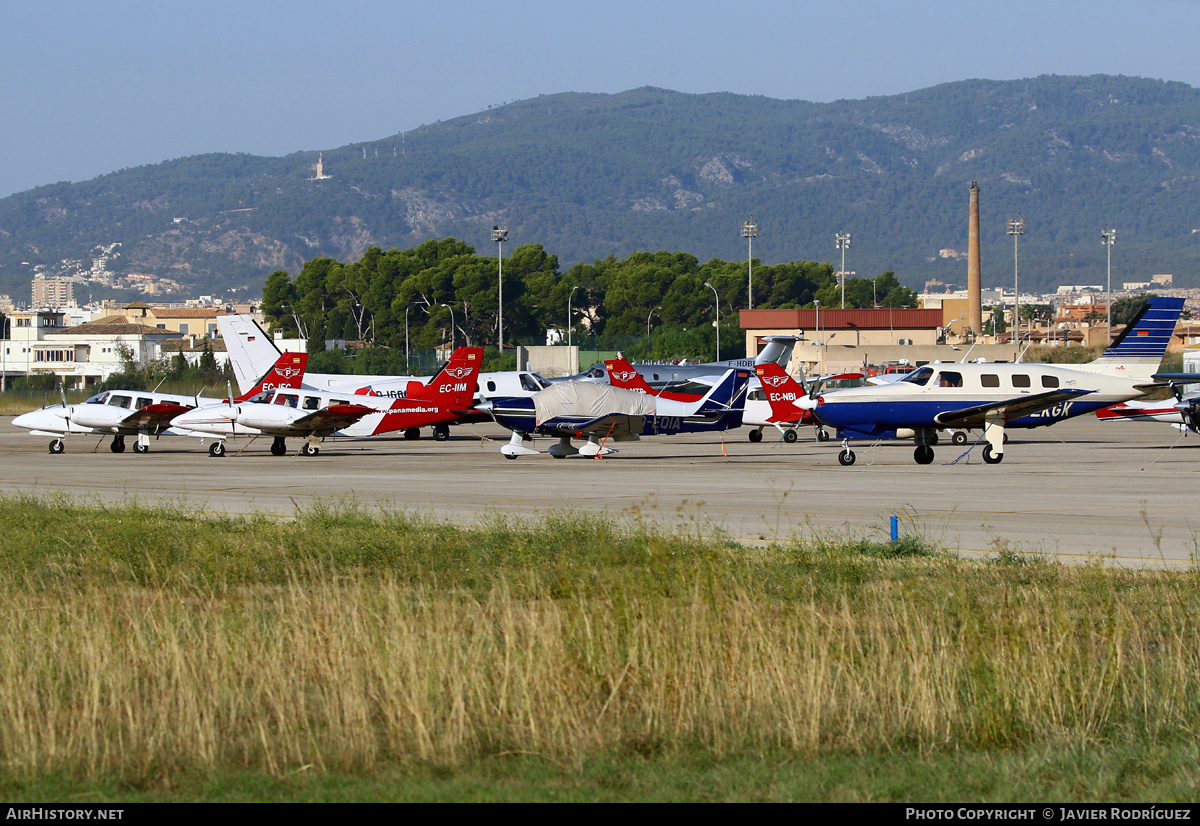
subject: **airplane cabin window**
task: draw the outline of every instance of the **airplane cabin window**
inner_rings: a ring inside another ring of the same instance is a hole
[[[330,401],[330,406],[337,405],[348,405],[350,401],[346,400],[339,400],[335,399]]]
[[[761,388],[755,388],[757,389],[750,390],[747,396],[748,400],[759,401],[764,400],[765,396]]]
[[[1030,376],[1023,374],[1013,374],[1012,379],[1012,383],[1014,387],[1023,388],[1031,387],[1031,381]]]
[[[922,367],[910,373],[904,378],[900,380],[901,382],[910,383],[920,386],[925,386],[933,374],[933,369],[928,367]]]
[[[316,410],[320,408],[320,397],[304,397],[303,409],[308,410]]]
[[[136,408],[139,410],[144,408],[153,404],[153,399],[151,398],[140,397],[137,399]]]
[[[496,383],[492,380],[487,380],[487,387],[489,392],[496,392]]]
[[[114,406],[116,406],[127,409],[130,407],[132,399],[128,396],[114,395],[109,397],[108,404]]]
[[[963,382],[961,373],[950,371],[942,371],[939,375],[938,386],[943,387],[962,387]]]
[[[1045,388],[1058,388],[1060,385],[1058,377],[1049,375],[1041,375],[1041,385]]]
[[[999,376],[995,374],[981,374],[981,382],[983,387],[994,388],[998,388],[1000,384]]]

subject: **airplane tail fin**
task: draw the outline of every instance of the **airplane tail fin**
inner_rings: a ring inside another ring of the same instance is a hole
[[[637,370],[622,356],[604,361],[604,365],[609,377],[610,384],[615,387],[642,392],[652,395],[658,395],[658,392],[653,390]]]
[[[750,371],[743,369],[732,369],[727,371],[706,395],[698,401],[692,416],[729,416],[729,427],[740,426],[746,394],[749,387]]]
[[[221,315],[216,318],[241,393],[247,393],[255,386],[259,379],[272,369],[281,354],[271,339],[250,315]]]
[[[804,387],[792,377],[777,363],[771,362],[756,366],[755,370],[772,411],[771,421],[785,421],[789,422],[802,421],[811,417],[810,413],[797,407],[796,403],[807,394]]]
[[[235,404],[243,402],[265,390],[301,388],[308,358],[308,353],[281,353],[270,369],[249,389],[233,400]]]
[[[442,369],[427,383],[418,388],[414,387],[407,397],[430,403],[435,403],[450,410],[468,410],[473,404],[479,372],[483,357],[483,348],[460,347],[456,349]]]
[[[770,363],[786,365],[790,362],[795,343],[799,340],[797,336],[769,336],[764,339],[766,344],[761,352],[755,358],[754,362],[755,366]]]
[[[1079,365],[1076,369],[1099,374],[1149,381],[1160,365],[1183,307],[1184,298],[1152,297],[1124,330],[1097,359],[1087,364]]]

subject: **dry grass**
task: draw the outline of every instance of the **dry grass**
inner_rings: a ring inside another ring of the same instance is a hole
[[[97,529],[74,562],[64,550],[28,558],[10,557],[0,584],[0,758],[10,777],[147,778],[184,770],[357,771],[400,762],[452,766],[499,754],[534,754],[567,768],[604,754],[662,755],[701,750],[715,756],[781,750],[799,755],[969,749],[1194,738],[1200,718],[1200,653],[1195,575],[961,560],[939,555],[888,559],[884,546],[859,546],[855,552],[802,545],[753,552],[714,541],[563,522],[543,534],[516,534],[502,523],[457,533],[411,522],[405,530],[358,515],[303,518],[293,525],[198,521],[183,527],[191,534],[237,535],[250,558],[268,548],[256,576],[200,576],[204,548],[152,558],[134,572],[102,543],[132,521],[157,543],[146,510],[91,512]],[[299,558],[279,540],[299,531],[307,546],[373,546],[371,561]],[[21,523],[42,533],[78,511],[27,501],[0,503],[25,513]]]

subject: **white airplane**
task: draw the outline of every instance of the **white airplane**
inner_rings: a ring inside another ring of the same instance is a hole
[[[144,454],[149,451],[150,436],[182,435],[168,426],[174,418],[194,407],[219,403],[221,399],[143,391],[111,390],[102,392],[79,404],[67,404],[64,397],[61,404],[43,408],[15,417],[12,425],[30,430],[31,435],[54,436],[48,447],[51,454],[62,454],[65,450],[64,438],[71,435],[112,435],[110,450],[114,453],[125,452],[125,436],[135,436],[134,453]],[[290,353],[281,355],[241,399],[271,388],[298,387],[308,355]]]
[[[368,392],[345,393],[306,389],[267,390],[247,400],[216,404],[185,411],[171,421],[171,428],[204,438],[217,436],[208,453],[215,458],[225,455],[225,441],[230,438],[272,436],[271,454],[278,456],[286,453],[286,437],[301,437],[306,439],[299,452],[305,456],[317,456],[323,439],[335,434],[348,437],[369,436],[416,427],[452,422],[471,407],[476,377],[483,354],[482,348],[459,348],[441,370],[426,385],[415,381],[405,398],[382,397]]]
[[[1005,429],[1045,426],[1139,397],[1164,385],[1153,380],[1183,306],[1183,299],[1154,297],[1103,354],[1091,363],[1071,366],[1022,363],[941,363],[922,366],[897,383],[841,390],[802,399],[798,406],[812,411],[820,424],[842,430],[843,446],[838,459],[845,466],[856,461],[844,431],[869,436],[895,431],[900,438],[912,437],[917,446],[913,455],[918,464],[931,464],[938,428],[984,428],[983,461],[994,465],[1003,459]]]
[[[240,388],[278,357],[280,352],[271,339],[250,315],[227,315],[216,318]],[[355,392],[366,387],[374,395],[390,398],[404,398],[412,382],[427,383],[427,377],[334,374],[307,373],[304,378],[305,386],[335,393]],[[528,370],[479,373],[475,401],[489,398],[530,396],[550,385],[550,381]],[[449,439],[449,426],[446,422],[432,426],[435,440]],[[490,417],[476,413],[458,417],[457,423],[490,421]],[[404,436],[408,439],[420,438],[420,428],[415,426],[405,430]]]

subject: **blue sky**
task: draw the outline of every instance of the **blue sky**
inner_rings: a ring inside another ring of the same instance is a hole
[[[493,104],[563,91],[612,92],[648,85],[695,93],[720,91],[819,101],[894,94],[966,78],[1012,79],[1047,74],[1125,74],[1200,84],[1195,44],[1200,28],[1200,0],[1008,0],[1002,3],[763,0],[756,2],[637,2],[402,0],[149,2],[144,0],[0,0],[6,43],[1,53],[0,197],[46,183],[85,180],[117,169],[213,151],[277,155],[376,139],[426,123],[479,111]]]

